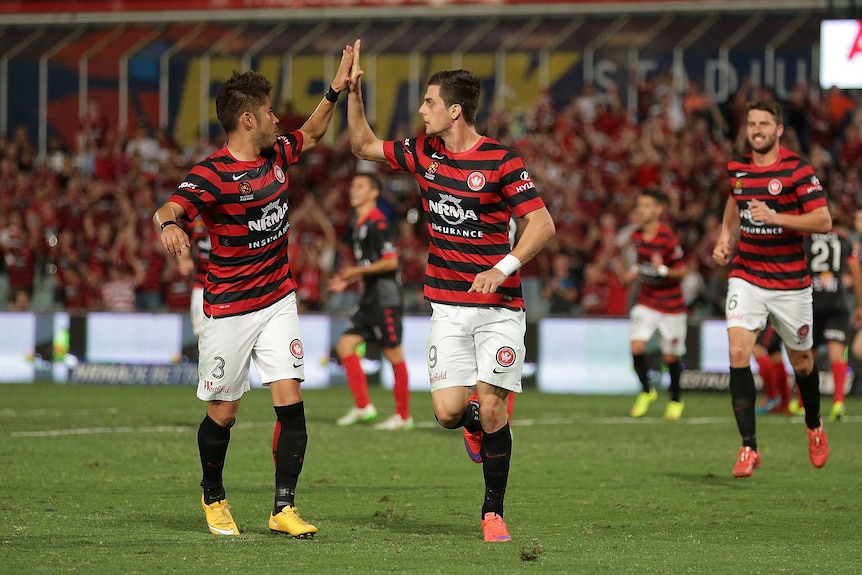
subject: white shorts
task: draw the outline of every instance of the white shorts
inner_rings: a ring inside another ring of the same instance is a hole
[[[295,292],[266,308],[246,314],[221,318],[204,317],[199,343],[199,381],[197,395],[202,400],[235,401],[250,389],[249,378],[249,362],[253,359],[264,385],[283,379],[304,380],[304,355],[300,332]]]
[[[797,290],[770,290],[758,287],[740,278],[729,278],[725,310],[728,327],[740,327],[753,331],[762,331],[769,320],[787,348],[799,351],[804,351],[813,348],[813,307],[812,290],[811,286]]]
[[[432,392],[449,387],[472,386],[481,381],[514,392],[522,392],[521,376],[525,355],[526,314],[522,311],[498,308],[461,306],[431,303],[432,313],[427,358],[429,377]]]
[[[637,303],[630,311],[630,340],[648,342],[656,331],[659,332],[661,352],[666,355],[682,356],[686,353],[687,313],[664,313]]]
[[[193,333],[197,338],[200,334],[204,318],[203,305],[203,297],[204,289],[201,287],[194,287],[191,292],[190,312],[190,316]]]

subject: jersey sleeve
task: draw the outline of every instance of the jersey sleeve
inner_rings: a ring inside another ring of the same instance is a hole
[[[515,152],[510,152],[503,161],[500,166],[501,175],[500,180],[502,193],[507,203],[511,208],[516,217],[522,217],[531,212],[546,207],[540,196],[522,159]]]
[[[390,167],[396,170],[405,170],[411,173],[415,172],[416,160],[413,151],[417,149],[418,142],[417,138],[408,138],[400,141],[384,141],[383,145],[384,149],[384,155]]]
[[[278,143],[281,147],[281,151],[286,161],[285,167],[295,164],[299,161],[299,157],[302,151],[303,141],[303,134],[298,130],[278,137]]]
[[[800,161],[793,173],[793,184],[802,212],[810,212],[818,208],[827,206],[827,201],[824,189],[812,166],[804,161]]]
[[[193,167],[168,200],[181,206],[185,210],[184,220],[192,222],[211,205],[217,202],[221,194],[219,183],[221,178],[214,172],[208,164],[201,163]]]

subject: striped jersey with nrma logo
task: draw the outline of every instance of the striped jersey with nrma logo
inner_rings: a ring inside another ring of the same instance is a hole
[[[211,246],[210,258],[204,292],[204,311],[207,316],[222,317],[246,313],[265,308],[295,290],[296,283],[288,262],[288,166],[297,162],[302,145],[302,136],[299,131],[278,138],[273,148],[254,161],[240,161],[234,158],[225,146],[194,166],[169,200],[182,206],[190,220],[200,216],[209,233]]]
[[[727,167],[732,197],[737,201],[740,217],[740,238],[730,277],[738,277],[765,289],[800,289],[808,286],[811,282],[807,265],[802,233],[751,219],[750,201],[756,199],[764,202],[778,213],[791,214],[803,214],[828,205],[825,192],[811,165],[797,154],[780,146],[778,161],[770,166],[756,166],[752,161],[751,154],[731,160]]]
[[[432,302],[470,306],[486,306],[524,309],[519,273],[514,273],[504,281],[494,294],[467,293],[475,275],[492,267],[510,251],[509,224],[510,216],[521,217],[544,206],[521,158],[511,149],[492,139],[483,136],[471,150],[457,153],[447,150],[441,138],[422,136],[399,141],[384,142],[384,152],[391,168],[411,172],[419,185],[427,218],[430,241],[424,293],[426,299]]]
[[[631,240],[636,249],[637,256],[636,263],[639,272],[640,286],[637,303],[658,311],[669,314],[684,313],[686,309],[679,280],[659,276],[652,262],[653,254],[659,254],[663,264],[672,269],[684,266],[684,253],[677,237],[672,230],[664,224],[660,224],[653,237],[646,237],[642,228],[636,229],[632,234]]]

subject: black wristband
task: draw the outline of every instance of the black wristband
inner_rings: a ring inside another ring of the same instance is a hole
[[[167,220],[169,221],[162,222],[161,225],[161,229],[164,230],[167,226],[172,225],[178,225],[176,221],[172,220]]]
[[[325,95],[326,100],[333,103],[337,102],[339,96],[339,92],[336,91],[330,86],[326,92]]]

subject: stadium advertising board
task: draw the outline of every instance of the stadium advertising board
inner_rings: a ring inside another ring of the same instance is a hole
[[[843,89],[862,89],[862,19],[858,20],[824,20],[821,25],[820,52],[820,84],[823,89],[827,89],[836,86]]]

